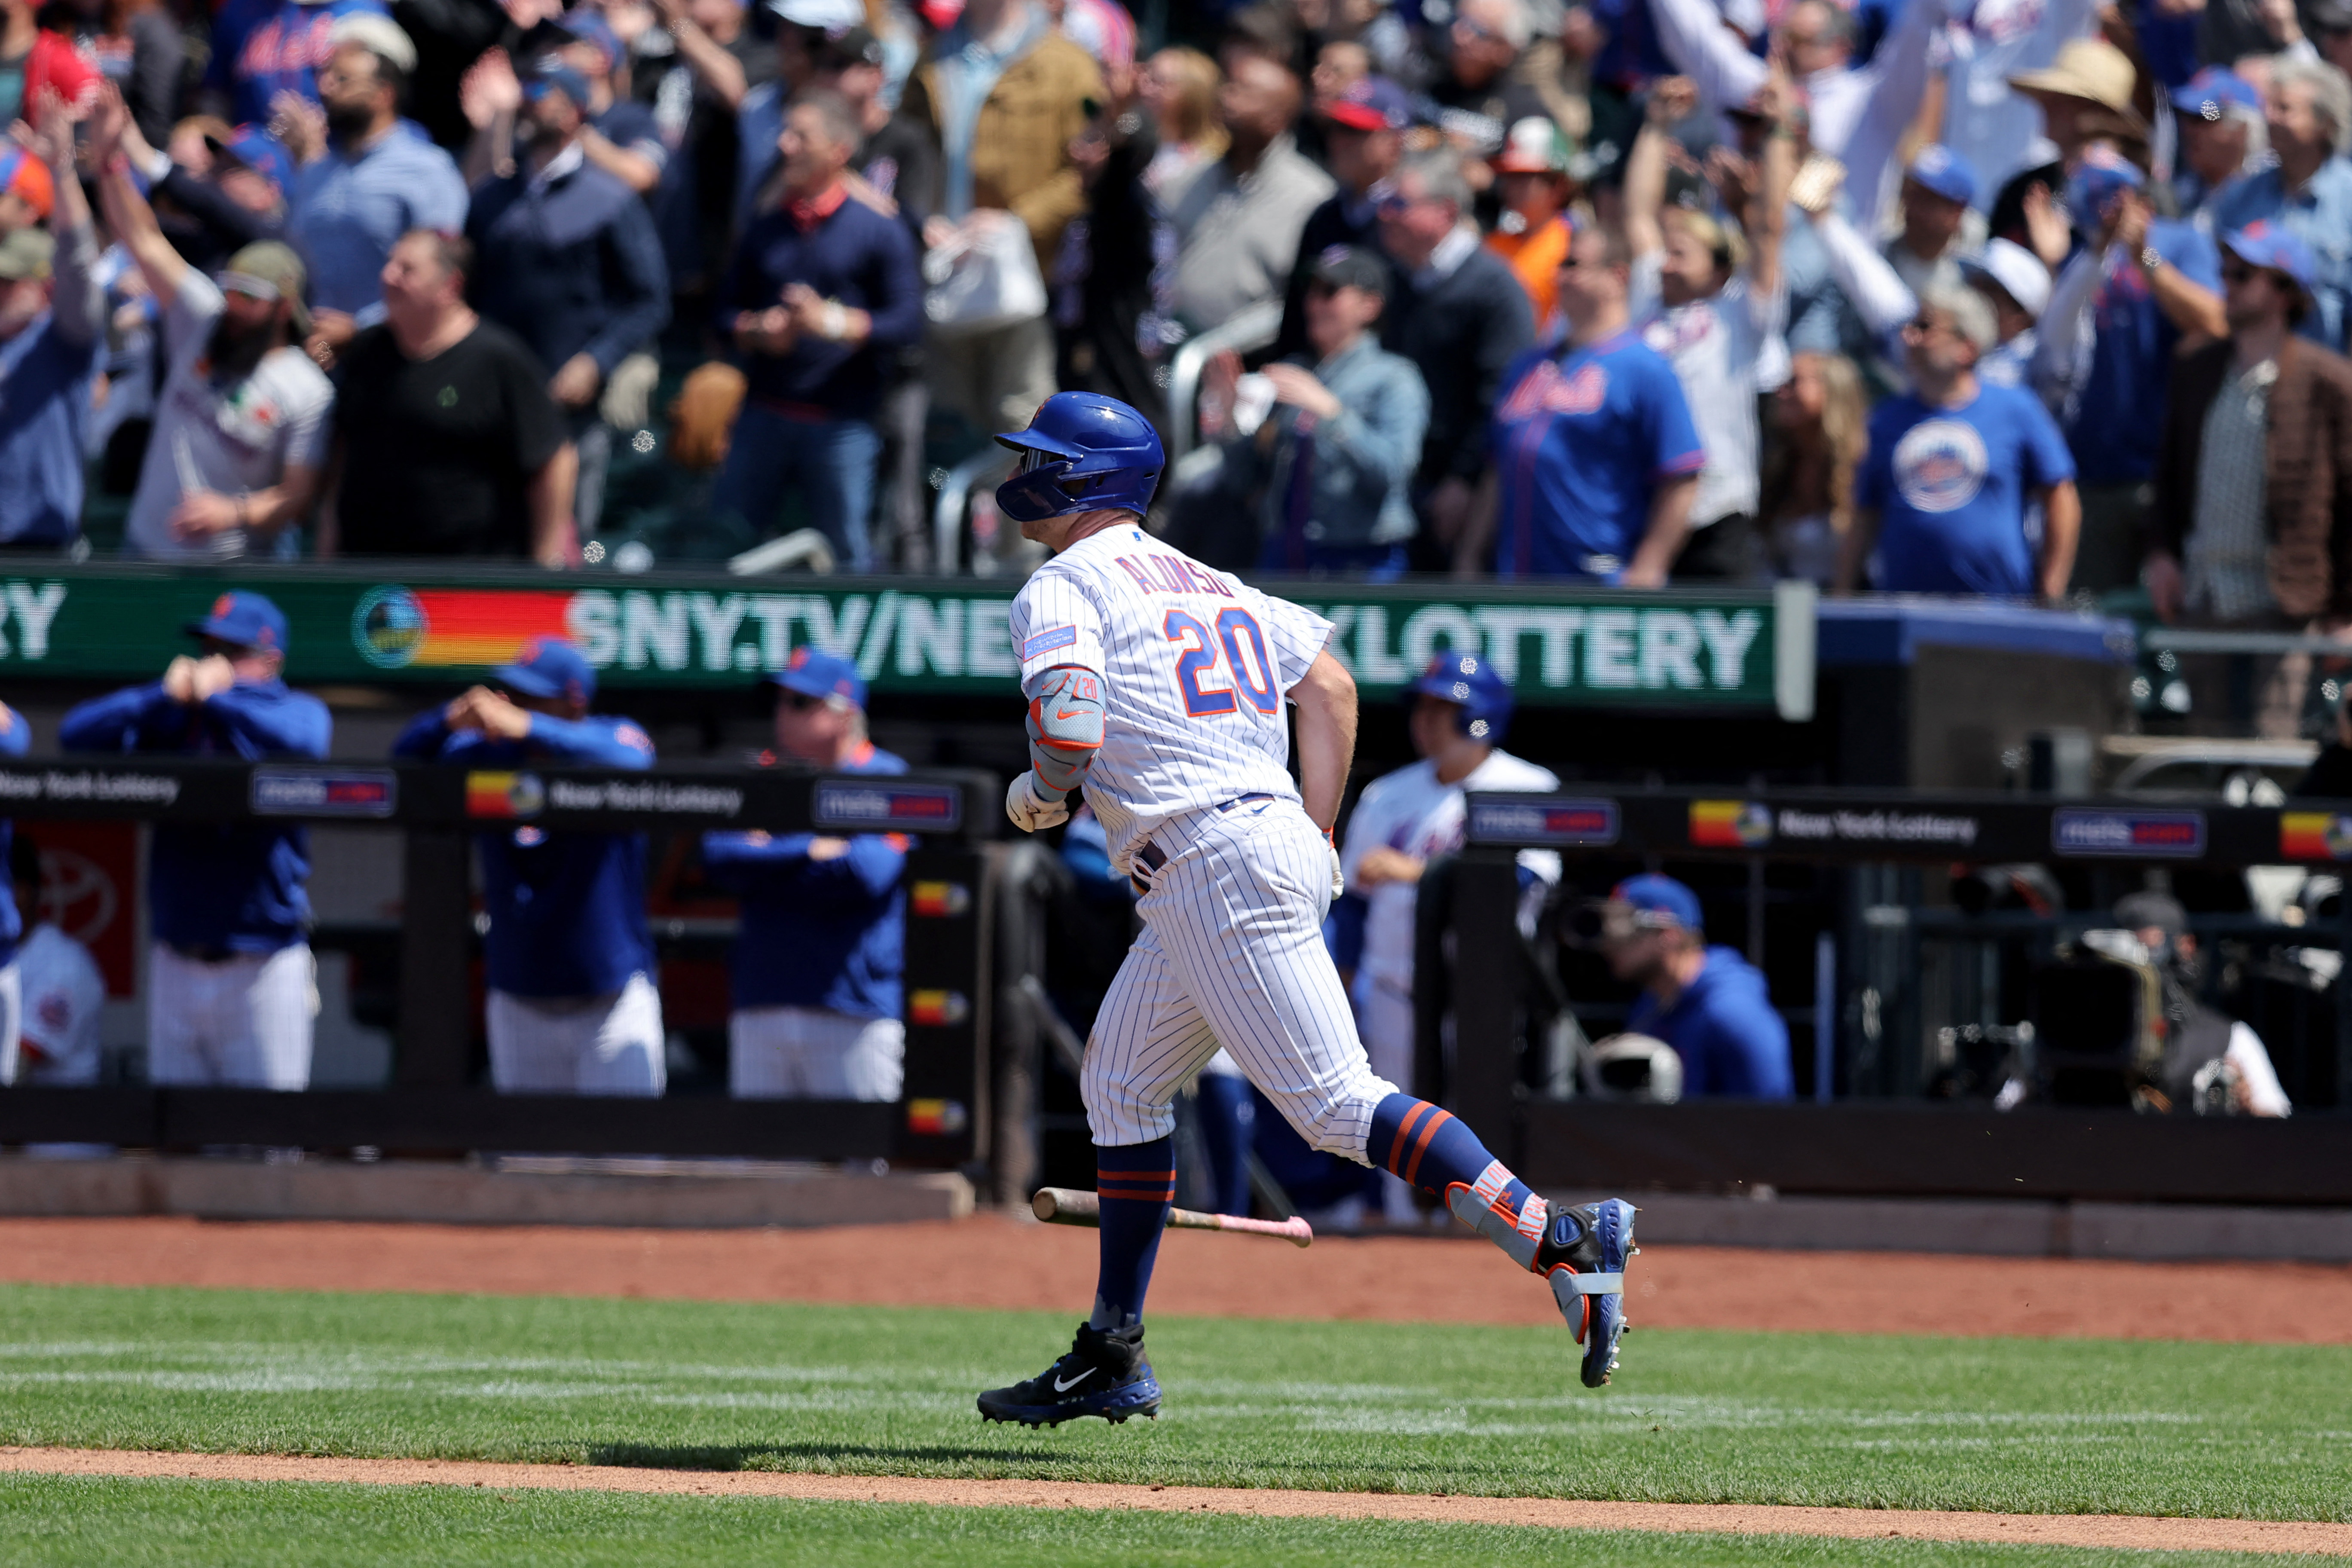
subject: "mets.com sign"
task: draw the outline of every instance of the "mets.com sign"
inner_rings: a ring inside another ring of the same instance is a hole
[[[182,628],[228,587],[265,592],[289,615],[289,678],[296,681],[465,680],[506,661],[532,637],[562,637],[577,644],[611,686],[723,687],[783,664],[796,647],[813,647],[852,659],[877,690],[1010,694],[1017,676],[1007,625],[1013,589],[962,580],[863,580],[857,586],[751,587],[740,578],[500,577],[442,583],[391,583],[334,569],[159,575],[82,567],[35,581],[0,581],[0,665],[36,664],[53,676],[151,677],[186,645]],[[1443,649],[1476,650],[1514,684],[1521,701],[1772,707],[1791,720],[1811,717],[1815,605],[1808,584],[1783,584],[1772,593],[1657,594],[1563,590],[1444,594],[1317,583],[1276,585],[1334,623],[1331,649],[1373,698],[1404,687]]]

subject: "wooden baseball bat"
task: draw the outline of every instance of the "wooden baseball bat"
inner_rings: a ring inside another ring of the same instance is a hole
[[[1167,1222],[1169,1228],[1189,1228],[1244,1233],[1283,1238],[1302,1248],[1311,1246],[1314,1233],[1307,1220],[1297,1216],[1276,1222],[1171,1208]],[[1097,1192],[1042,1186],[1033,1197],[1032,1207],[1037,1218],[1047,1223],[1097,1228],[1100,1222],[1099,1199]]]

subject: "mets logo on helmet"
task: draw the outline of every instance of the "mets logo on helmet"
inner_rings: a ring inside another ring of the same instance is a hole
[[[1935,513],[1950,512],[1971,502],[1981,490],[1990,468],[1982,436],[1969,424],[1953,419],[1931,419],[1914,427],[1903,436],[1895,447],[1892,464],[1895,486],[1906,501],[1918,511]]]

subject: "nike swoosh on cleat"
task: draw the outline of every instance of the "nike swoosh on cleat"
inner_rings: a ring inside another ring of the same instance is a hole
[[[1054,1384],[1055,1390],[1057,1394],[1066,1392],[1088,1377],[1097,1369],[1090,1367],[1066,1382],[1056,1376]]]

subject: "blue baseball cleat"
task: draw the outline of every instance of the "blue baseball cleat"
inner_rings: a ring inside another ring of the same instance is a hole
[[[1587,1388],[1606,1385],[1618,1364],[1618,1342],[1630,1327],[1623,1311],[1624,1268],[1639,1248],[1633,1244],[1635,1207],[1619,1199],[1552,1211],[1531,1268],[1548,1279],[1576,1340],[1584,1347],[1580,1378]]]
[[[1162,1392],[1142,1350],[1143,1330],[1140,1323],[1124,1330],[1106,1331],[1081,1324],[1071,1350],[1038,1377],[1007,1387],[990,1390],[978,1396],[978,1409],[985,1420],[1016,1422],[1031,1427],[1054,1426],[1081,1416],[1098,1416],[1118,1425],[1135,1415],[1157,1418]]]

